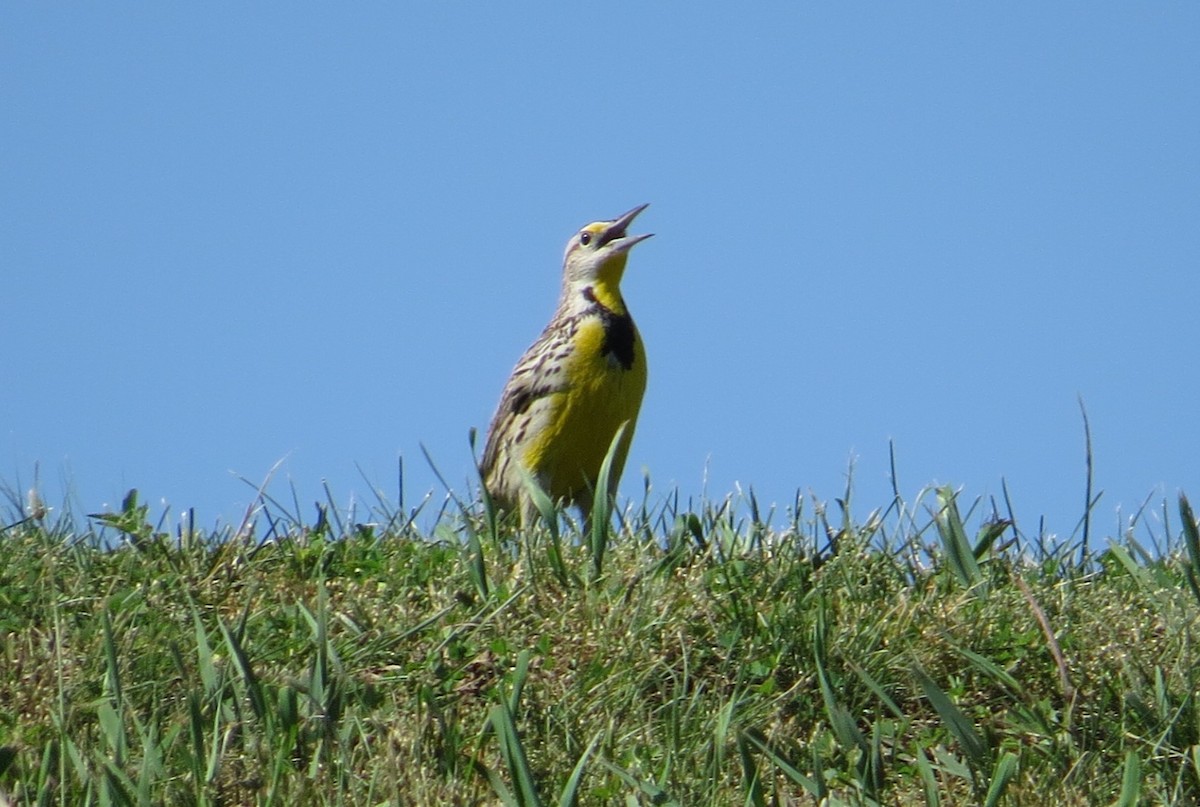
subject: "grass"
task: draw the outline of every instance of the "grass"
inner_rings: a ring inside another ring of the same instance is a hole
[[[623,804],[686,805],[896,804],[1188,804],[1200,801],[1199,536],[1186,498],[1165,512],[1150,550],[1133,537],[1140,517],[1096,551],[1025,535],[1009,518],[974,512],[943,488],[856,519],[844,505],[836,515],[798,498],[785,527],[772,527],[752,496],[689,507],[675,499],[626,507],[609,534],[555,518],[523,533],[476,505],[446,509],[427,532],[415,528],[419,511],[380,505],[362,522],[325,504],[310,523],[266,496],[254,525],[211,533],[153,522],[133,491],[120,510],[77,523],[13,503],[0,522],[0,804]]]

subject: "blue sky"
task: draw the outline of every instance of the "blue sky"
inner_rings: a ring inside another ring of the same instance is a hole
[[[637,495],[645,467],[656,495],[717,496],[753,486],[761,502],[789,505],[797,490],[827,501],[841,495],[852,458],[858,514],[889,503],[888,441],[895,443],[900,491],[910,498],[931,483],[962,485],[966,497],[999,496],[1005,479],[1024,528],[1069,535],[1084,508],[1084,444],[1079,397],[1091,417],[1100,533],[1112,535],[1143,501],[1200,494],[1198,307],[1200,296],[1200,5],[1176,4],[666,4],[452,4],[71,6],[10,4],[0,27],[0,339],[0,481],[28,488],[36,470],[49,503],[95,513],[137,486],[157,512],[195,507],[201,523],[236,520],[255,494],[238,476],[260,481],[282,459],[270,492],[290,502],[293,485],[308,517],[326,481],[341,504],[372,499],[366,479],[395,498],[397,458],[404,457],[407,500],[443,493],[420,453],[423,444],[460,493],[471,474],[467,429],[484,430],[512,365],[549,318],[557,297],[562,246],[577,227],[650,201],[638,229],[657,234],[633,252],[623,289],[649,349],[650,382],[622,490]]]

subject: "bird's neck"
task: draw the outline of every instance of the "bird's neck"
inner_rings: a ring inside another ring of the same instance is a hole
[[[598,304],[619,315],[623,315],[627,312],[619,287],[625,266],[624,255],[607,263],[594,277],[571,284],[564,292],[573,307],[587,308]]]
[[[603,283],[594,278],[591,282],[581,283],[564,290],[566,308],[579,313],[594,309],[599,306],[616,315],[623,316],[628,313],[618,287],[614,284]]]

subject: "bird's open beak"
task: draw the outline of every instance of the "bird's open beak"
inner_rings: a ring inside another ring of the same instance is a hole
[[[651,233],[631,236],[627,235],[627,229],[630,224],[650,203],[645,203],[634,208],[622,215],[611,223],[601,236],[600,247],[613,242],[613,248],[622,252],[626,251],[636,244],[652,236]]]

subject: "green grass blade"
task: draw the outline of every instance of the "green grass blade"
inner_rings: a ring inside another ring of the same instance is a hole
[[[520,803],[499,772],[492,768],[485,765],[480,760],[474,760],[473,765],[477,773],[482,774],[488,781],[501,804],[505,807],[519,807]]]
[[[583,775],[586,769],[586,764],[600,742],[604,735],[604,731],[599,731],[594,736],[588,746],[575,764],[571,774],[565,784],[558,800],[558,807],[575,807],[578,801],[578,795]]]
[[[186,757],[190,773],[197,790],[208,784],[209,780],[205,763],[206,756],[205,743],[205,725],[199,695],[193,691],[188,694],[188,718],[187,723],[189,744],[187,748]]]
[[[970,589],[982,580],[982,574],[972,547],[968,541],[958,508],[954,491],[948,485],[937,489],[936,493],[938,506],[936,525],[947,563],[956,578],[964,588]]]
[[[103,778],[101,782],[101,805],[107,804],[116,807],[133,807],[137,803],[134,793],[136,789],[134,783],[114,760],[97,752],[95,760],[103,774]]]
[[[1179,498],[1179,510],[1181,518],[1184,542],[1190,564],[1185,573],[1186,579],[1195,598],[1200,602],[1200,529],[1186,494],[1180,493]]]
[[[1094,458],[1090,423],[1081,394],[1078,399],[1084,428],[1085,444],[1086,477],[1085,492],[1085,511],[1081,519],[1082,531],[1079,547],[1079,564],[1082,565],[1087,555],[1090,539],[1091,511],[1099,499],[1093,497],[1094,470]]]
[[[744,733],[737,737],[737,744],[742,770],[742,786],[745,793],[745,799],[744,804],[750,807],[766,807],[766,801],[759,772],[751,751],[751,744]]]
[[[534,774],[531,769],[511,713],[506,703],[502,703],[492,708],[490,715],[490,722],[500,744],[501,753],[515,786],[516,803],[522,807],[540,807],[541,802],[537,792]]]
[[[550,530],[550,539],[546,548],[546,556],[553,575],[563,589],[568,589],[579,583],[578,577],[568,568],[563,554],[561,537],[560,536],[556,517],[552,517],[553,526]]]
[[[62,771],[59,764],[63,762],[59,745],[55,740],[50,740],[45,743],[36,780],[31,790],[40,794],[37,802],[38,807],[47,807],[51,804],[52,782],[58,783],[64,790],[69,783],[59,781]]]
[[[122,709],[124,701],[121,676],[114,634],[110,613],[106,608],[102,614],[103,638],[106,668],[105,682],[108,694],[112,699],[117,709]]]
[[[736,691],[730,694],[721,707],[716,716],[716,724],[708,741],[709,751],[707,755],[710,778],[715,778],[724,768],[724,756],[727,743],[726,743],[739,696]]]
[[[1193,771],[1200,771],[1200,744],[1196,744],[1191,747],[1190,759],[1191,765]]]
[[[1141,778],[1141,767],[1139,755],[1131,748],[1126,755],[1123,769],[1122,784],[1120,792],[1114,807],[1137,807],[1140,800]]]
[[[873,800],[877,799],[884,785],[885,775],[885,766],[883,750],[883,731],[881,723],[875,722],[872,726],[869,752],[864,754],[859,765],[859,776],[860,782],[867,796]]]
[[[616,481],[612,477],[612,465],[629,425],[628,420],[618,428],[602,461],[593,500],[590,523],[589,547],[591,554],[593,579],[597,579],[602,574],[604,557],[609,537],[612,501],[611,490]]]
[[[477,531],[470,527],[469,522],[466,527],[467,545],[467,565],[469,576],[479,596],[484,600],[490,599],[490,589],[487,572],[486,560],[483,546]]]
[[[974,666],[989,677],[1003,685],[1013,692],[1019,692],[1022,688],[1020,683],[1010,674],[990,659],[967,648],[950,643],[951,647],[967,659]]]
[[[883,687],[864,668],[850,661],[850,667],[893,715],[897,718],[903,720],[906,716],[899,706]]]
[[[124,710],[124,700],[121,671],[119,666],[115,639],[109,611],[107,609],[102,613],[103,641],[105,660],[105,686],[107,698],[101,701],[98,708],[98,715],[103,737],[114,764],[119,767],[125,764],[127,748],[127,741],[121,715]]]
[[[98,715],[98,721],[107,754],[117,766],[125,765],[126,750],[125,733],[120,716],[110,701],[102,700],[97,707]]]
[[[628,786],[649,798],[651,804],[663,807],[680,807],[680,803],[659,785],[640,779],[629,772],[601,758],[600,763]],[[632,797],[626,798],[626,803],[637,805],[643,803]]]
[[[1179,510],[1183,526],[1183,533],[1185,545],[1189,559],[1193,568],[1200,570],[1200,528],[1186,494],[1180,493],[1179,498]]]
[[[869,744],[848,710],[839,703],[833,690],[826,667],[825,650],[826,625],[825,620],[825,606],[822,601],[818,609],[817,619],[813,633],[813,653],[815,670],[829,722],[839,743],[847,749],[856,747],[865,753],[869,753]]]
[[[464,521],[467,541],[467,565],[469,576],[479,596],[485,600],[489,599],[490,588],[487,573],[485,553],[478,532],[467,517]],[[485,524],[489,534],[494,541],[498,534],[498,512],[494,502],[482,482],[482,471],[476,459],[476,469],[479,479],[485,511]],[[475,448],[476,431],[472,427],[467,435],[472,456],[476,457]],[[433,462],[426,451],[426,461]],[[466,512],[461,503],[459,506]]]
[[[789,761],[771,747],[761,736],[757,731],[749,731],[745,733],[746,738],[762,752],[781,773],[794,783],[800,786],[811,795],[819,800],[825,798],[827,791],[823,783],[819,783],[804,774]]]
[[[972,553],[976,560],[982,560],[997,539],[1013,524],[1009,520],[997,520],[983,525],[978,532]]]
[[[531,658],[530,650],[524,649],[518,654],[517,663],[512,674],[512,690],[508,699],[508,706],[511,714],[517,714],[522,692],[526,681]]]
[[[559,512],[549,495],[526,469],[518,464],[517,468],[528,496],[555,541],[559,540]],[[534,524],[524,524],[524,528],[532,528]]]
[[[1011,752],[1005,752],[997,763],[991,775],[990,785],[984,801],[984,807],[997,807],[1009,784],[1017,772],[1019,765],[1019,758]]]
[[[158,735],[156,719],[143,724],[136,714],[132,713],[133,718],[142,747],[142,760],[138,770],[137,797],[139,805],[150,805],[154,802],[151,797],[155,784],[167,776],[163,763],[163,745]]]
[[[266,704],[263,694],[261,684],[251,665],[249,658],[240,641],[228,628],[222,619],[218,616],[218,625],[227,648],[234,661],[246,690],[246,694],[256,717],[263,718],[266,713]]]
[[[1136,561],[1125,547],[1110,538],[1109,542],[1109,551],[1118,561],[1134,581],[1147,593],[1153,593],[1159,590],[1153,577],[1147,569]]]
[[[197,663],[203,689],[206,696],[216,691],[218,684],[217,670],[212,649],[208,640],[207,633],[200,616],[199,610],[189,595],[188,602],[193,621],[193,628],[197,649]]]
[[[973,771],[981,774],[987,771],[989,752],[984,740],[976,731],[972,723],[957,707],[953,702],[920,667],[916,665],[912,671],[927,698],[963,751]]]
[[[916,766],[923,785],[925,800],[927,807],[940,807],[940,798],[937,779],[931,763],[922,748],[916,747],[915,754]]]
[[[949,776],[974,783],[978,778],[968,763],[961,757],[952,753],[943,746],[939,745],[932,749],[933,755],[941,771]]]
[[[68,736],[63,745],[65,753],[65,761],[70,763],[71,769],[80,782],[87,782],[90,778],[90,771],[83,750],[72,740]]]

